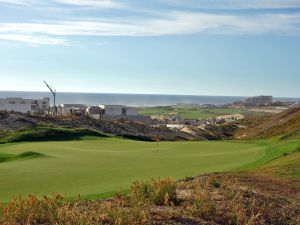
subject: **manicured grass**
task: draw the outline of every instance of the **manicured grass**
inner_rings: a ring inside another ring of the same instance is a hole
[[[265,146],[254,143],[230,142],[161,142],[157,152],[156,143],[135,141],[115,138],[90,138],[85,140],[71,141],[40,142],[18,143],[0,145],[0,153],[12,154],[16,155],[28,151],[44,154],[48,157],[4,162],[0,163],[0,201],[5,202],[18,195],[27,195],[31,193],[39,195],[50,195],[55,192],[65,194],[69,197],[75,197],[79,195],[94,198],[108,195],[110,193],[128,189],[133,181],[144,179],[172,177],[178,179],[205,173],[217,172],[233,170],[254,163],[264,156]]]
[[[0,163],[7,162],[11,161],[18,160],[32,159],[37,158],[46,157],[46,156],[40,153],[34,152],[27,151],[29,152],[23,152],[19,154],[15,155],[13,154],[1,153],[0,151]]]
[[[144,108],[140,110],[140,114],[144,115],[153,116],[161,116],[178,115],[186,119],[206,119],[228,114],[236,114],[243,113],[243,111],[242,110],[225,108],[210,108],[188,107],[170,107],[172,106],[161,107],[157,106],[159,107],[150,107]]]

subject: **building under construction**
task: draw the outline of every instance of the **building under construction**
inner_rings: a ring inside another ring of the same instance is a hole
[[[49,111],[50,105],[50,100],[47,96],[41,99],[30,99],[18,98],[14,98],[10,97],[5,99],[0,99],[0,110],[11,111],[26,113],[45,113]]]

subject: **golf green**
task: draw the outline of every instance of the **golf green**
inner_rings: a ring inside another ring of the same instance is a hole
[[[114,138],[99,138],[74,141],[36,142],[0,145],[0,154],[18,154],[30,151],[43,154],[47,157],[17,159],[0,163],[0,201],[6,202],[15,196],[33,194],[40,196],[55,193],[65,193],[67,197],[84,196],[96,197],[117,191],[128,189],[133,181],[142,179],[171,177],[177,179],[205,173],[227,171],[254,163],[264,155],[264,147],[249,143],[220,141],[212,142],[162,142],[158,144],[158,151],[156,143],[136,141]]]

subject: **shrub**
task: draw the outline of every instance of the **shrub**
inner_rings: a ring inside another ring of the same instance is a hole
[[[214,178],[211,182],[211,185],[215,188],[220,188],[221,186],[221,184],[215,179]]]
[[[81,202],[79,199],[73,202],[66,201],[63,197],[56,195],[52,198],[44,197],[40,199],[35,196],[31,195],[27,198],[17,198],[13,200],[5,207],[0,208],[0,225],[7,225],[17,224],[28,225],[50,224],[63,225],[96,225],[94,224],[103,225],[122,225],[133,224],[140,225],[149,224],[150,216],[149,210],[147,207],[139,206],[133,206],[131,207],[127,205],[125,199],[117,199],[113,201],[108,201],[104,202],[100,201],[88,202]]]
[[[52,198],[44,197],[43,199],[39,199],[35,196],[31,195],[28,198],[24,199],[20,197],[13,200],[4,208],[1,209],[0,218],[0,224],[51,224],[57,221],[58,216],[59,212],[59,208],[63,203],[63,199],[60,195],[56,195]]]
[[[183,179],[184,182],[188,182],[194,180],[196,178],[188,176]]]
[[[187,212],[193,216],[198,218],[201,217],[206,219],[210,219],[214,217],[216,214],[216,209],[213,202],[209,196],[210,195],[206,192],[202,192],[199,190],[195,190],[194,197],[192,203],[187,208]]]
[[[131,200],[132,200],[139,203],[151,203],[157,205],[175,205],[177,201],[176,190],[176,182],[170,179],[160,180],[162,179],[155,180],[153,179],[149,181],[140,181],[134,182],[130,189],[130,196]]]
[[[288,156],[290,154],[286,152],[285,152],[281,155],[284,156]]]

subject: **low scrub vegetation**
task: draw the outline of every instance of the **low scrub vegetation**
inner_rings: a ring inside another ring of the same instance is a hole
[[[268,177],[244,174],[217,174],[194,178],[193,180],[176,182],[170,179],[164,179],[134,182],[127,196],[120,194],[109,200],[85,201],[78,199],[70,201],[60,195],[55,195],[51,198],[45,197],[41,198],[31,195],[26,198],[16,198],[5,206],[0,207],[0,224],[7,225],[15,224],[30,225],[50,224],[65,225],[90,225],[95,224],[104,225],[123,225],[134,224],[138,225],[149,224],[226,224],[246,224],[250,225],[259,224],[266,224],[297,225],[300,221],[300,202],[294,196],[299,196],[300,184],[285,180],[278,183],[276,179]]]
[[[163,205],[167,206],[170,205],[175,205],[177,201],[176,194],[176,184],[173,180],[169,179],[161,180],[162,179],[154,180],[153,179],[149,181],[137,181],[132,184],[130,191],[130,197],[134,202],[141,203],[150,203],[154,204],[158,206]]]
[[[1,209],[0,218],[0,223],[4,225],[18,224],[27,225],[52,224],[63,225],[75,225],[114,224],[122,225],[131,224],[146,224],[149,219],[149,212],[141,206],[128,206],[124,198],[117,198],[111,201],[107,201],[83,202],[79,200],[70,202],[65,200],[61,195],[54,195],[52,198],[44,197],[40,199],[32,195],[25,199],[17,198],[9,203],[6,207]]]
[[[36,128],[27,130],[23,130],[12,132],[7,132],[1,137],[0,135],[0,144],[7,143],[15,142],[34,141],[41,141],[62,140],[70,140],[79,139],[84,136],[89,136],[106,137],[108,136],[98,131],[92,130],[93,129],[75,128],[67,128],[45,127],[38,127]]]

